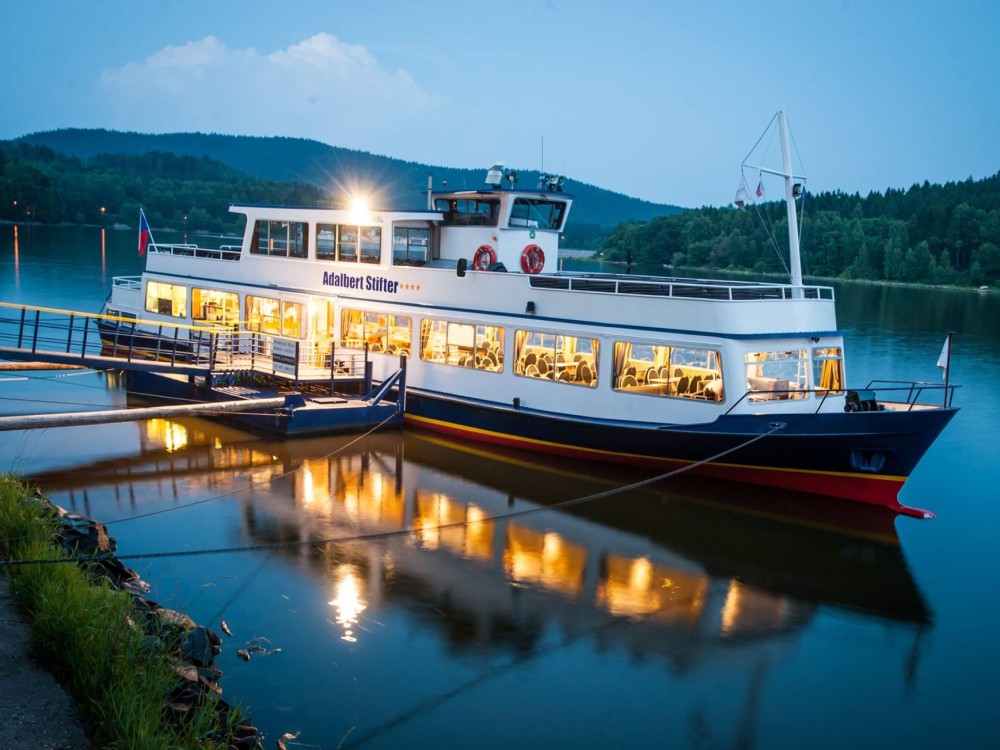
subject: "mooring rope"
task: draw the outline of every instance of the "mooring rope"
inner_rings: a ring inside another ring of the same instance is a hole
[[[466,520],[443,524],[433,527],[399,529],[316,539],[266,543],[250,545],[118,555],[107,554],[62,558],[0,561],[0,568],[34,564],[45,564],[91,562],[114,558],[121,560],[149,560],[153,559],[308,547],[385,539],[411,535],[423,531],[438,531],[511,519],[576,506],[633,490],[674,477],[727,456],[777,432],[786,426],[782,423],[772,423],[768,430],[741,443],[704,459],[640,481],[603,491],[547,505],[477,519],[472,521]],[[123,520],[130,520],[173,510],[173,508]],[[190,507],[198,503],[192,503],[180,508]],[[197,502],[209,502],[212,498]]]

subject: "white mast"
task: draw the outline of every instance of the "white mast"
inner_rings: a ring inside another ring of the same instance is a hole
[[[790,257],[790,280],[793,287],[793,297],[801,297],[803,284],[801,267],[798,226],[793,181],[793,174],[787,123],[784,111],[780,110],[778,114],[780,138],[782,151],[782,165],[785,187],[788,222]]]

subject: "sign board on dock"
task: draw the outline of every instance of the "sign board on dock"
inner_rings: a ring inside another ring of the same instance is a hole
[[[272,340],[272,357],[274,372],[291,376],[295,376],[296,372],[296,367],[298,342],[286,339],[276,338]]]

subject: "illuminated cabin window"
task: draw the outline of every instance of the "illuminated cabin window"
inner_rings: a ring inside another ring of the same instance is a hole
[[[420,336],[420,358],[425,361],[441,363],[461,367],[502,373],[504,361],[504,331],[502,327],[479,325],[432,319],[425,319],[421,321]]]
[[[750,401],[755,402],[807,398],[808,394],[807,367],[807,355],[805,350],[772,351],[749,352],[744,355],[745,362],[747,386]]]
[[[713,402],[721,402],[725,400],[720,354],[717,350],[711,349],[621,341],[614,344],[614,390],[650,396],[690,399]]]
[[[367,342],[370,352],[409,356],[411,352],[411,317],[396,315],[374,311],[366,311],[350,309],[343,309],[341,313],[341,328],[344,345],[349,348],[362,348]]]
[[[284,301],[273,298],[246,295],[246,326],[247,330],[293,338],[302,338],[304,327],[304,305],[298,302]]]
[[[430,250],[430,230],[425,227],[410,227],[399,225],[393,225],[393,265],[404,265],[421,266],[431,259]]]
[[[543,532],[512,522],[506,528],[504,554],[504,568],[511,580],[536,583],[558,592],[572,596],[579,595],[583,588],[587,554],[586,548],[568,541],[553,531]]]
[[[191,291],[192,299],[192,320],[233,325],[238,324],[240,317],[239,295],[235,293],[194,287]]]
[[[594,388],[597,386],[598,340],[534,331],[516,330],[515,335],[515,374],[526,377],[539,378],[557,382]]]
[[[187,317],[187,290],[186,286],[153,281],[148,281],[146,291],[146,311],[181,318]]]
[[[365,226],[336,224],[317,224],[317,259],[330,261],[349,262],[379,263],[381,258],[381,241],[382,229],[378,226]]]
[[[299,258],[306,258],[308,254],[308,223],[275,220],[256,220],[250,250],[251,254]]]
[[[843,370],[842,351],[839,347],[812,348],[813,382],[821,396],[825,392],[832,394],[841,394],[843,386]]]

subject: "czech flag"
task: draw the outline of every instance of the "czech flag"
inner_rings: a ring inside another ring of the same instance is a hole
[[[151,238],[149,226],[143,211],[140,208],[139,238],[138,236],[138,255],[142,257]]]

